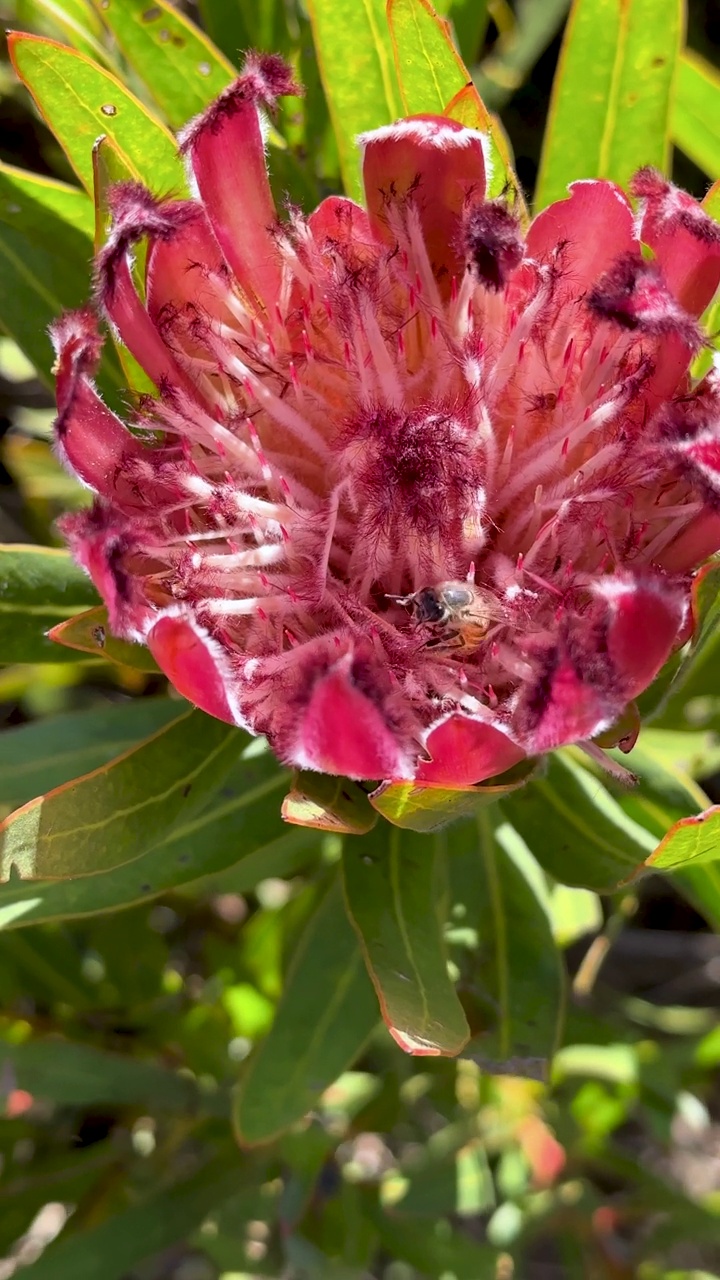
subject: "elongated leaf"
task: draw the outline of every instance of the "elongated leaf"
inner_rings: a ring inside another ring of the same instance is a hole
[[[153,1063],[99,1050],[88,1045],[66,1041],[58,1037],[44,1037],[16,1045],[0,1041],[0,1070],[12,1072],[13,1087],[26,1090],[34,1096],[63,1105],[90,1106],[105,1104],[146,1106],[154,1110],[192,1112],[202,1109],[205,1098],[210,1102],[212,1111],[228,1114],[230,1102],[221,1095],[204,1095],[193,1079]]]
[[[638,745],[633,749],[632,763],[641,785],[618,796],[619,802],[627,813],[662,842],[667,836],[672,845],[683,829],[675,826],[690,818],[696,818],[709,808],[709,800],[700,787],[676,764],[670,762],[656,747],[663,739],[663,732],[648,729],[643,731]],[[667,868],[674,873],[675,882],[714,928],[720,930],[720,857],[686,861]],[[675,850],[690,848],[687,833],[683,833]],[[649,864],[651,868],[662,844],[650,855]],[[703,842],[707,836],[704,831],[700,837]]]
[[[670,830],[647,861],[647,865],[653,870],[664,871],[683,869],[689,863],[704,861],[714,862],[720,858],[720,806],[715,805],[700,814],[683,817]]]
[[[248,892],[266,877],[291,875],[317,857],[318,837],[314,832],[298,828],[289,831],[280,818],[280,801],[288,780],[267,751],[258,755],[254,741],[202,814],[178,823],[172,834],[150,851],[109,871],[65,880],[0,884],[0,928],[20,928],[36,922],[86,916],[130,906],[199,879],[233,868],[233,892]]]
[[[19,0],[16,9],[18,23],[29,30],[51,38],[58,38],[102,64],[112,68],[112,57],[101,41],[103,33],[102,25],[88,0]]]
[[[61,662],[76,659],[74,654],[55,645],[46,638],[45,632],[60,620],[68,618],[98,601],[95,590],[87,577],[65,551],[29,546],[0,545],[0,663]]]
[[[301,771],[293,775],[293,787],[283,801],[282,813],[284,820],[291,824],[310,827],[339,834],[363,834],[371,829],[377,821],[377,815],[371,807],[367,795],[359,785],[348,780],[308,771]]]
[[[146,672],[157,672],[159,669],[148,649],[143,645],[116,639],[109,630],[107,611],[104,606],[99,606],[75,616],[71,619],[52,628],[48,637],[53,643],[122,665]]]
[[[131,702],[103,706],[89,711],[71,712],[5,731],[0,736],[0,803],[21,804],[107,762],[178,716],[184,705],[168,698],[143,698]]]
[[[0,825],[3,879],[13,875],[28,880],[77,876],[109,869],[129,862],[160,841],[173,826],[204,803],[219,788],[246,741],[242,732],[197,711],[189,711],[146,741],[105,766],[22,807]]]
[[[358,134],[387,124],[403,115],[393,62],[393,55],[385,15],[385,0],[309,0],[308,7],[322,80],[337,142],[344,185],[348,195],[358,198],[362,193],[358,153],[355,140]]]
[[[184,1238],[216,1207],[260,1175],[246,1163],[241,1166],[234,1152],[221,1154],[184,1182],[150,1196],[142,1202],[86,1230],[62,1237],[45,1252],[40,1259],[26,1268],[27,1280],[99,1280],[119,1280],[146,1259]]]
[[[488,0],[452,0],[448,15],[453,28],[460,53],[467,64],[474,64],[477,60],[489,20]]]
[[[460,969],[460,986],[474,1037],[462,1055],[473,1057],[489,1070],[507,1070],[520,1074],[541,1075],[559,1043],[565,998],[563,964],[553,933],[550,903],[543,875],[524,844],[510,824],[501,822],[497,812],[483,811],[473,823],[465,823],[453,834],[447,862],[451,901],[449,938],[455,938],[454,957]]]
[[[447,21],[440,18],[428,0],[388,0],[387,12],[397,76],[404,109],[407,115],[424,113],[442,115],[448,102],[470,82],[470,76],[454,46]]]
[[[438,831],[459,819],[470,816],[478,810],[525,784],[535,768],[534,760],[526,760],[506,773],[477,786],[460,789],[450,789],[443,786],[408,782],[383,784],[369,797],[372,806],[390,822],[403,829],[426,833]]]
[[[690,647],[676,671],[656,723],[669,726],[675,723],[685,724],[685,708],[692,697],[720,693],[720,685],[717,681],[718,657],[720,650],[720,565],[712,561],[698,575],[693,585],[692,594],[693,639]]]
[[[107,134],[152,190],[160,195],[181,194],[185,189],[185,176],[173,136],[115,77],[83,55],[53,41],[14,32],[9,38],[9,48],[16,72],[33,96],[40,112],[57,139],[86,189],[92,191],[92,146],[100,135]]]
[[[87,298],[92,252],[92,205],[84,192],[61,183],[0,164],[0,329],[12,337],[31,361],[46,384],[52,386],[51,366],[54,358],[46,327],[64,310],[81,305]],[[120,381],[117,367],[103,361],[104,375],[117,385]]]
[[[503,812],[541,865],[562,883],[609,892],[638,872],[655,849],[655,840],[642,826],[631,820],[599,781],[568,756],[556,753],[548,760],[547,773],[501,801]]]
[[[203,33],[176,8],[164,0],[155,0],[149,5],[146,0],[95,0],[99,12],[115,38],[127,61],[140,78],[172,128],[178,129],[208,105],[232,80],[236,74],[231,64]]]
[[[554,84],[535,199],[537,209],[565,196],[568,182],[580,178],[605,177],[625,186],[635,169],[650,163],[667,172],[669,161],[670,127],[670,99],[675,67],[682,43],[684,7],[680,0],[574,0]]]
[[[438,914],[438,890],[436,848],[431,840],[382,824],[370,838],[346,841],[343,852],[343,872],[346,901],[380,1004],[383,1018],[393,1038],[407,1052],[419,1055],[457,1055],[469,1037],[467,1022],[449,975]]]
[[[679,60],[671,117],[672,138],[675,144],[712,179],[720,178],[720,76],[715,68],[698,54],[686,49]]]
[[[300,1119],[315,1105],[321,1093],[356,1059],[378,1022],[377,1002],[365,970],[360,949],[345,912],[339,880],[335,879],[308,923],[295,953],[271,1030],[250,1059],[235,1100],[234,1118],[236,1133],[243,1146],[269,1142]]]

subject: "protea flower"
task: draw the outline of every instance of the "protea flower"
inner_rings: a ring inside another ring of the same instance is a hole
[[[266,735],[281,761],[360,779],[409,779],[461,787],[503,772],[526,756],[593,739],[616,724],[615,739],[632,738],[632,703],[688,634],[691,572],[720,545],[720,391],[714,375],[693,388],[687,368],[704,341],[697,320],[720,281],[720,232],[694,201],[650,169],[637,174],[632,191],[640,209],[609,181],[583,181],[534,220],[525,236],[507,199],[486,199],[486,139],[449,118],[407,118],[360,138],[367,207],[333,196],[306,217],[292,207],[279,219],[266,174],[259,110],[295,88],[279,58],[252,57],[243,75],[181,137],[198,197],[157,200],[139,184],[121,183],[112,192],[113,230],[97,261],[97,305],[157,387],[156,397],[142,397],[127,427],[103,404],[91,380],[100,345],[92,310],[67,315],[56,326],[59,449],[68,465],[97,495],[91,510],[64,519],[64,535],[104,597],[115,634],[146,643],[178,691],[211,714]],[[131,251],[142,240],[149,244],[142,284]]]

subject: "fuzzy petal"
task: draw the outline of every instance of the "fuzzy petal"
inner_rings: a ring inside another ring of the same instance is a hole
[[[228,263],[245,292],[269,311],[279,291],[281,276],[280,259],[272,231],[277,222],[277,214],[268,178],[258,106],[267,96],[252,75],[244,75],[228,88],[186,131],[183,143],[215,235]]]
[[[431,761],[420,763],[416,776],[418,781],[459,787],[471,785],[504,772],[524,758],[525,752],[502,731],[492,725],[473,720],[463,715],[451,715],[431,731],[425,743],[426,752],[432,757]]]
[[[646,689],[668,658],[677,642],[687,611],[687,592],[683,587],[658,578],[639,583],[630,579],[606,578],[597,585],[596,592],[607,601],[610,613],[607,641],[608,653],[617,673],[624,695],[629,699],[638,695]]]
[[[363,178],[370,221],[376,236],[392,246],[397,238],[393,229],[393,217],[406,217],[409,207],[417,211],[431,265],[443,293],[449,293],[451,279],[463,272],[465,264],[461,251],[463,211],[468,200],[478,201],[483,198],[486,184],[486,165],[484,155],[484,140],[481,134],[447,118],[431,116],[413,116],[364,135],[359,140],[364,149]]]
[[[308,225],[317,244],[321,247],[325,244],[351,244],[355,246],[362,243],[373,244],[374,238],[368,214],[362,207],[346,197],[330,196],[323,200],[317,208],[308,218]]]
[[[720,513],[713,510],[706,510],[701,512],[657,558],[658,565],[668,573],[687,573],[720,550]]]
[[[378,708],[353,682],[350,674],[352,659],[348,654],[316,682],[305,710],[293,754],[293,762],[302,767],[358,779],[407,778],[410,774],[407,761],[397,739]]]
[[[119,419],[104,404],[90,379],[98,359],[100,340],[94,315],[88,309],[66,314],[51,327],[51,335],[57,355],[55,370],[58,413],[55,425],[57,448],[63,460],[82,482],[104,496],[110,496],[115,487],[117,473],[122,463],[141,452],[141,447]]]
[[[244,726],[244,721],[238,710],[233,691],[234,679],[226,654],[218,643],[187,613],[169,610],[156,622],[147,635],[147,645],[156,661],[178,692],[202,710],[223,721]]]
[[[149,251],[147,261],[147,308],[153,322],[158,323],[164,310],[178,308],[189,302],[203,313],[218,314],[223,310],[218,304],[216,279],[227,271],[222,254],[201,205],[197,205],[195,214],[175,236],[154,241]]]
[[[694,316],[700,316],[713,297],[720,282],[720,227],[709,217],[695,200],[650,168],[636,174],[632,189],[641,200],[640,237],[652,250],[668,286],[683,308]]]
[[[526,241],[526,255],[542,262],[556,261],[569,289],[579,295],[594,284],[619,256],[639,248],[634,232],[632,208],[624,193],[613,183],[603,180],[582,180],[570,184],[570,198],[552,204],[536,217],[529,228]]]
[[[132,532],[128,522],[115,514],[110,506],[98,499],[92,509],[63,517],[59,524],[75,558],[90,576],[107,607],[110,628],[117,637],[142,644],[154,613],[144,598],[142,577],[132,570],[142,565],[143,556],[137,554],[138,543],[142,544],[142,528],[135,525]]]
[[[599,689],[584,676],[562,645],[535,686],[527,690],[516,712],[515,723],[529,754],[539,754],[566,744],[594,737],[612,723],[623,703],[610,698],[606,689]],[[588,654],[588,668],[594,655]]]

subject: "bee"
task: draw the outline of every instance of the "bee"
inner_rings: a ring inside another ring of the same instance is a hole
[[[493,623],[504,620],[505,614],[495,596],[470,581],[447,581],[431,587],[424,587],[405,597],[389,597],[401,604],[412,608],[415,624],[433,629],[435,633],[426,644],[427,648],[460,649],[469,654],[477,650]]]

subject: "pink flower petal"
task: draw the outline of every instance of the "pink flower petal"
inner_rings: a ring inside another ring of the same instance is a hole
[[[405,778],[412,775],[399,742],[376,705],[353,683],[350,674],[352,659],[349,653],[316,682],[305,710],[293,754],[293,762],[303,767],[357,779]]]
[[[189,158],[198,187],[215,235],[229,265],[246,293],[270,311],[279,290],[281,277],[280,259],[272,231],[277,222],[277,215],[267,173],[258,106],[262,103],[271,103],[278,94],[292,92],[294,87],[288,73],[284,78],[269,73],[271,59],[254,60],[252,70],[238,79],[186,130],[182,145]]]
[[[667,660],[677,642],[687,612],[687,594],[685,589],[659,578],[641,583],[619,579],[606,578],[598,583],[595,591],[608,602],[611,618],[608,630],[608,652],[622,686],[624,696],[629,700],[644,691]]]
[[[323,200],[314,212],[310,214],[307,221],[316,243],[322,246],[324,242],[357,245],[364,242],[370,245],[375,243],[369,217],[363,208],[350,199],[339,196],[330,196]]]
[[[696,316],[700,315],[712,299],[720,282],[720,226],[709,217],[695,200],[651,169],[644,169],[637,174],[633,183],[633,192],[643,201],[640,224],[640,238],[651,247],[668,286],[685,310]]]
[[[190,615],[168,610],[154,625],[147,635],[147,645],[156,661],[176,689],[195,706],[220,720],[243,726],[244,722],[237,709],[233,692],[234,677],[225,652],[197,623]]]
[[[195,208],[195,213],[174,236],[153,241],[148,253],[146,275],[147,309],[153,322],[157,323],[164,307],[175,311],[185,303],[189,302],[214,315],[219,313],[222,308],[218,306],[216,278],[227,272],[222,253],[211,229],[202,207],[199,203]]]
[[[460,787],[469,786],[506,771],[522,759],[526,753],[503,732],[492,725],[471,719],[462,715],[451,715],[431,731],[424,746],[432,759],[419,765],[416,775],[417,781]]]
[[[720,550],[720,514],[711,510],[704,510],[656,557],[658,565],[669,573],[686,573]]]
[[[97,363],[101,341],[95,317],[88,309],[66,314],[51,327],[51,335],[57,356],[56,371],[56,391],[58,414],[55,425],[57,446],[63,460],[83,483],[105,496],[110,496],[114,490],[116,475],[122,463],[140,454],[142,448],[117,417],[105,406],[89,378]]]
[[[482,135],[450,119],[432,116],[413,116],[364,135],[359,140],[364,149],[363,178],[370,221],[376,235],[387,244],[394,245],[397,238],[393,228],[393,217],[407,218],[409,209],[416,209],[432,270],[444,295],[449,294],[452,277],[461,275],[466,265],[457,248],[461,238],[463,212],[468,198],[479,201],[484,197],[486,172]]]
[[[594,284],[619,256],[639,247],[634,233],[632,208],[624,193],[613,183],[603,180],[583,180],[570,184],[570,198],[552,204],[536,217],[529,228],[526,241],[526,254],[542,262],[554,261],[557,250],[557,266],[570,289],[578,295]]]
[[[517,719],[526,725],[523,738],[529,754],[538,754],[566,744],[593,737],[610,724],[623,703],[617,705],[604,690],[599,690],[583,677],[577,666],[566,653],[560,652],[556,666],[543,677],[536,689],[528,691],[519,710]],[[588,654],[588,666],[592,656]]]
[[[131,535],[129,522],[103,500],[97,500],[91,509],[64,516],[58,522],[75,558],[90,576],[107,607],[110,629],[117,637],[142,644],[155,612],[144,597],[142,578],[134,573],[135,563],[142,566],[143,556],[137,554],[137,538],[143,539],[141,528]]]

